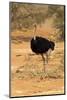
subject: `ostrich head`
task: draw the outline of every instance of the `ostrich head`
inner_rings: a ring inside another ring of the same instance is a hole
[[[55,43],[52,41],[50,41],[50,47],[53,51],[54,49]]]

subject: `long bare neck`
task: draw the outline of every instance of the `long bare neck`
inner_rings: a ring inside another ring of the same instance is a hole
[[[34,25],[34,40],[36,40],[36,31],[37,27],[38,26]]]

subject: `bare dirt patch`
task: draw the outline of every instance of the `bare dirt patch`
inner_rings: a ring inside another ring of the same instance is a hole
[[[64,44],[65,43],[61,42],[56,43],[55,49],[51,54],[49,58],[49,61],[47,65],[45,65],[46,71],[46,73],[42,72],[44,66],[43,63],[42,59],[40,55],[37,55],[32,52],[30,48],[30,42],[23,42],[18,44],[12,43],[11,44],[11,96],[26,96],[41,95],[58,94],[63,94],[64,92]]]

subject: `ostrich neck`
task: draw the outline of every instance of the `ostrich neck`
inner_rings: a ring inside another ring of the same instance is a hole
[[[34,40],[36,40],[36,28],[35,26],[34,33]]]

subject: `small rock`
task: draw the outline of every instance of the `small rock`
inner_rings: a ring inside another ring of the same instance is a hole
[[[43,77],[41,75],[40,80],[43,80]]]
[[[23,56],[19,54],[15,56],[18,56],[16,57]]]

